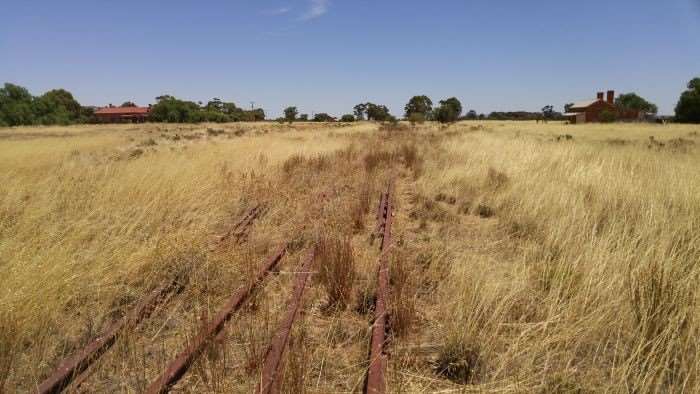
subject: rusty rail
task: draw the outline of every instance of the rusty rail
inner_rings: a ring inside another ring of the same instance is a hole
[[[375,320],[372,329],[369,364],[365,388],[365,394],[383,394],[386,390],[385,382],[386,356],[384,349],[386,339],[387,317],[387,300],[389,288],[389,279],[388,250],[391,244],[391,233],[393,208],[392,199],[393,181],[390,181],[387,192],[382,194],[378,217],[378,229],[382,232],[381,250],[377,283],[375,310]]]
[[[311,275],[311,271],[315,258],[315,248],[312,248],[305,262],[301,265],[300,270],[296,274],[296,278],[291,296],[287,304],[287,312],[277,332],[267,350],[262,369],[261,379],[256,388],[255,393],[262,394],[270,394],[279,392],[278,379],[281,375],[283,367],[282,358],[289,339],[292,327],[302,303],[303,295],[308,280]]]
[[[204,327],[192,341],[168,366],[163,374],[149,385],[145,393],[166,393],[184,375],[195,360],[205,349],[208,343],[222,331],[226,323],[241,306],[255,288],[278,264],[286,253],[287,244],[285,244],[261,266],[254,280],[249,284],[241,288],[233,294],[216,316]]]
[[[220,236],[218,242],[222,243],[226,241],[231,238],[237,241],[240,241],[250,227],[254,220],[258,218],[262,212],[264,208],[259,204],[257,204],[247,211],[231,229],[224,234]]]
[[[37,392],[41,394],[59,393],[65,389],[77,376],[83,372],[115,343],[118,334],[124,330],[134,328],[143,320],[149,317],[160,302],[169,294],[182,288],[175,279],[155,289],[124,317],[110,325],[103,333],[89,343],[81,350],[63,359],[53,373],[38,386]]]

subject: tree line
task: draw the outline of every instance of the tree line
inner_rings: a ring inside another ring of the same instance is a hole
[[[33,96],[26,88],[6,82],[0,90],[0,126],[39,125],[62,125],[95,122],[94,107],[82,106],[66,89],[53,89],[39,96]],[[188,123],[213,122],[261,121],[266,119],[264,110],[260,108],[247,110],[239,107],[233,102],[225,102],[218,98],[214,98],[206,103],[182,100],[170,95],[163,95],[156,98],[156,102],[151,108],[149,120],[156,122]],[[564,115],[555,111],[551,105],[545,106],[541,112],[516,111],[504,112],[492,112],[486,116],[470,109],[464,116],[462,104],[455,96],[439,101],[437,105],[426,95],[412,96],[405,106],[403,118],[413,123],[421,123],[425,121],[435,121],[443,123],[449,123],[464,119],[471,120],[479,119],[502,120],[562,120]],[[682,92],[675,108],[675,121],[685,123],[700,123],[700,78],[693,78],[687,85],[687,89]],[[339,120],[344,122],[361,121],[395,122],[399,120],[391,113],[386,105],[365,102],[355,105],[352,112],[341,116]],[[614,103],[622,111],[631,110],[654,114],[658,112],[657,106],[634,93],[621,94]],[[299,114],[297,107],[291,106],[284,109],[284,116],[277,120],[285,122],[304,121],[332,122],[338,119],[324,112],[315,114],[310,118],[308,114]],[[123,108],[136,105],[128,101],[122,104]],[[567,113],[571,104],[564,106]]]

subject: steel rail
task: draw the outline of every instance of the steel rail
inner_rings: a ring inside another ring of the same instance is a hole
[[[287,346],[292,327],[303,302],[303,294],[309,279],[311,275],[316,253],[315,248],[311,248],[309,254],[297,273],[291,296],[287,304],[287,311],[281,324],[271,342],[267,350],[262,369],[261,379],[256,388],[255,392],[261,394],[270,394],[279,392],[278,380],[282,373],[283,366],[282,357]]]
[[[391,245],[391,234],[393,210],[392,200],[393,180],[389,184],[387,192],[382,194],[380,206],[379,224],[378,228],[382,230],[382,238],[380,251],[375,308],[375,318],[372,329],[369,362],[365,388],[365,394],[382,394],[386,392],[385,373],[387,360],[384,348],[386,340],[387,318],[387,301],[389,289],[389,270],[388,251]]]
[[[178,291],[182,288],[175,279],[160,286],[154,290],[121,319],[113,323],[100,335],[94,339],[79,351],[67,357],[60,362],[58,367],[38,386],[37,392],[41,394],[61,393],[75,378],[85,370],[115,343],[117,337],[123,330],[135,328],[143,320],[149,317],[158,304],[171,292]]]
[[[199,355],[204,351],[206,347],[222,330],[226,323],[241,306],[255,288],[279,263],[286,253],[287,245],[285,244],[278,249],[260,268],[252,282],[238,289],[229,299],[213,319],[205,325],[187,347],[174,359],[170,363],[162,375],[152,382],[147,389],[145,393],[166,393],[186,372]]]

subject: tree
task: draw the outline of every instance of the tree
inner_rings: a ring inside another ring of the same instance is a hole
[[[291,122],[295,121],[298,114],[298,112],[297,107],[291,106],[284,109],[284,116],[287,121],[291,123]]]
[[[36,120],[42,124],[61,124],[65,125],[78,122],[81,114],[81,106],[79,102],[75,100],[71,93],[63,89],[55,89],[47,92],[34,100],[34,111]]]
[[[266,117],[264,110],[262,108],[258,108],[251,111],[250,112],[252,113],[253,121],[264,121]]]
[[[389,120],[391,116],[388,109],[385,105],[378,105],[371,103],[366,103],[366,111],[368,120],[380,121],[385,121]]]
[[[5,83],[3,88],[0,89],[0,124],[9,126],[26,125],[30,125],[35,123],[33,104],[34,99],[27,89],[20,86],[9,83]]]
[[[341,122],[354,122],[355,120],[355,119],[354,115],[350,114],[346,114],[341,117]]]
[[[478,117],[477,112],[474,110],[469,110],[466,116],[467,119],[472,120],[476,120]]]
[[[224,110],[224,104],[221,99],[217,98],[214,98],[208,102],[205,107],[206,112],[207,111],[216,112],[222,113]]]
[[[302,121],[308,121],[309,119],[309,115],[307,114],[303,114],[299,115],[299,120]]]
[[[419,113],[424,115],[424,117],[428,117],[432,109],[432,103],[431,99],[424,95],[419,96],[415,96],[411,98],[405,107],[405,117],[409,119],[411,115],[415,113]]]
[[[362,103],[355,106],[354,107],[354,114],[357,120],[361,121],[365,119],[365,115],[367,111],[367,104]]]
[[[328,114],[326,113],[319,113],[314,116],[314,121],[317,122],[334,122],[336,119]]]
[[[130,101],[126,101],[119,106],[123,108],[132,107],[136,107],[138,106],[134,103]]]
[[[542,117],[545,122],[552,119],[554,116],[554,107],[551,105],[547,105],[542,108]]]
[[[676,119],[678,122],[685,123],[700,123],[700,78],[695,78],[689,82],[687,86],[688,89],[682,93],[675,109]]]
[[[449,123],[454,122],[458,120],[462,112],[462,106],[460,102],[457,98],[453,97],[448,99],[439,101],[441,105],[434,110],[434,118],[442,123]]]
[[[639,111],[639,112],[656,114],[659,110],[655,104],[649,102],[643,98],[632,92],[633,93],[621,94],[615,101],[615,105],[619,108],[624,111]]]
[[[204,120],[203,112],[198,104],[190,101],[184,101],[168,95],[157,97],[158,101],[151,109],[150,114],[150,120],[157,122],[186,123],[195,123]]]

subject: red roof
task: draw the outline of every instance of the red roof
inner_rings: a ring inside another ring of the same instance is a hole
[[[145,107],[104,107],[94,111],[95,115],[141,115],[148,114],[151,108]]]

